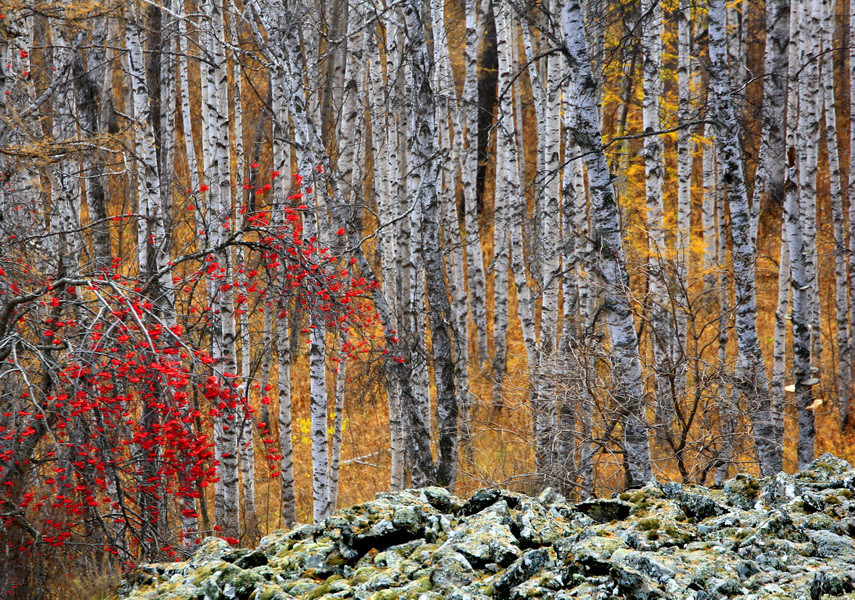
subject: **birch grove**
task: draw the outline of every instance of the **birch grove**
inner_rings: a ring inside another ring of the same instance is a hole
[[[53,4],[7,3],[0,12],[0,497],[0,535],[20,550],[0,555],[0,588],[21,590],[42,571],[56,579],[63,545],[80,547],[79,564],[124,565],[187,554],[208,535],[247,545],[276,528],[326,520],[338,509],[387,490],[439,485],[462,495],[490,485],[587,498],[672,479],[688,483],[720,483],[736,469],[768,475],[804,467],[825,449],[851,447],[855,322],[855,96],[853,0],[767,0],[757,3],[572,0],[239,1],[96,4],[67,0]]]

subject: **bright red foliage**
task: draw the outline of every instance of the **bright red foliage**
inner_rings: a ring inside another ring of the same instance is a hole
[[[335,257],[314,238],[304,240],[302,222],[305,204],[276,209],[239,210],[241,221],[229,224],[225,248],[199,248],[171,258],[168,274],[139,273],[128,257],[114,256],[96,266],[69,257],[55,269],[28,263],[30,239],[19,230],[1,231],[0,258],[0,523],[8,549],[23,556],[42,555],[52,548],[82,549],[95,544],[129,564],[141,558],[176,556],[176,548],[209,532],[182,531],[182,523],[196,517],[195,501],[218,476],[212,440],[213,420],[221,414],[254,416],[238,373],[229,372],[211,349],[211,328],[219,326],[212,296],[233,291],[237,310],[309,311],[332,331],[349,331],[351,342],[343,349],[353,355],[374,347],[370,332],[378,329],[378,314],[366,298],[371,292],[369,280],[352,271],[354,261]],[[277,476],[279,454],[267,426],[260,425],[272,472]],[[245,249],[245,264],[220,265],[222,254],[238,243]],[[110,220],[116,234],[135,223],[126,216]],[[353,337],[356,330],[365,332],[367,341],[361,344]],[[294,204],[306,201],[299,191],[290,196]],[[165,302],[165,286],[169,286],[174,305]],[[198,205],[198,198],[189,198],[186,209]],[[270,404],[270,389],[259,402]],[[184,218],[194,219],[192,211],[183,210]]]

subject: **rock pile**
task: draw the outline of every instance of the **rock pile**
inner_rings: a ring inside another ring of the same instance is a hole
[[[821,600],[855,596],[855,471],[846,462],[826,453],[799,474],[762,479],[740,474],[719,490],[673,483],[649,485],[615,497],[572,504],[548,490],[536,498],[496,489],[482,490],[464,501],[438,488],[379,494],[374,501],[339,511],[318,527],[308,525],[266,536],[255,550],[232,548],[220,539],[208,538],[187,562],[144,565],[130,575],[119,590],[122,599],[223,600],[272,600],[352,598],[362,600],[601,599],[622,598],[635,600],[744,598]]]

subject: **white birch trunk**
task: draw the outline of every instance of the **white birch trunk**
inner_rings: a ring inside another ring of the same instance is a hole
[[[717,262],[719,270],[719,287],[718,291],[719,307],[717,359],[718,375],[717,398],[718,403],[721,435],[721,449],[718,457],[719,463],[714,476],[715,485],[722,485],[729,475],[730,464],[736,459],[734,446],[737,424],[737,406],[735,394],[730,384],[732,380],[730,367],[728,361],[728,349],[730,322],[730,276],[725,266],[727,261],[728,241],[727,220],[725,214],[725,203],[724,184],[720,175],[722,171],[715,147],[708,150],[713,156],[718,170],[713,175],[712,185],[716,212],[717,246]]]
[[[258,524],[256,505],[254,427],[249,383],[252,377],[251,360],[252,343],[249,326],[248,307],[244,304],[235,310],[239,313],[240,360],[241,394],[244,405],[237,413],[239,422],[240,473],[242,484],[244,531],[256,533]],[[236,252],[237,260],[236,279],[240,290],[246,290],[245,260],[243,248],[239,247]]]
[[[188,170],[188,179],[192,193],[199,193],[199,181],[198,166],[193,133],[189,84],[188,61],[189,32],[187,28],[187,19],[181,17],[178,21],[179,31],[177,37],[177,51],[179,60],[178,67],[178,77],[181,93],[180,102],[185,156]],[[196,232],[200,229],[197,222]],[[195,211],[196,216],[202,211]]]
[[[713,96],[713,114],[719,159],[727,190],[731,221],[731,235],[733,242],[734,277],[736,285],[736,316],[738,363],[737,385],[747,401],[754,431],[755,449],[762,474],[767,475],[781,470],[781,449],[776,443],[772,429],[768,381],[757,334],[756,317],[756,293],[754,269],[755,249],[750,230],[750,215],[738,132],[739,127],[732,102],[731,80],[727,65],[724,0],[710,0],[709,9],[710,68],[711,89]]]
[[[548,58],[544,119],[546,126],[545,137],[540,144],[544,158],[540,175],[543,179],[539,218],[541,233],[539,244],[540,251],[541,307],[538,363],[536,367],[532,398],[536,419],[535,423],[536,453],[541,462],[539,472],[553,485],[555,476],[554,470],[558,463],[556,436],[558,429],[558,416],[554,382],[557,371],[557,358],[559,303],[559,289],[562,267],[559,245],[561,226],[561,206],[559,198],[561,192],[560,161],[561,131],[561,87],[563,83],[562,57],[555,55]],[[557,13],[557,2],[553,0],[553,7]]]
[[[845,218],[844,214],[840,151],[838,141],[838,127],[835,105],[833,50],[834,46],[833,33],[833,26],[835,19],[830,0],[821,0],[820,22],[822,26],[822,36],[823,52],[820,63],[824,112],[825,135],[828,163],[829,194],[831,198],[833,227],[835,266],[835,298],[837,337],[837,389],[840,415],[848,414],[849,409],[851,374],[851,359],[849,355],[849,323],[846,238]]]
[[[446,250],[446,266],[448,286],[451,302],[454,361],[454,375],[460,419],[460,444],[465,459],[470,465],[474,463],[471,427],[472,413],[469,390],[468,361],[468,324],[465,285],[464,261],[456,206],[456,184],[460,171],[459,164],[462,144],[455,143],[462,134],[460,123],[460,108],[456,100],[455,85],[451,68],[444,14],[444,1],[432,0],[431,7],[436,93],[438,97],[438,110],[437,143],[443,157],[441,163],[442,183],[441,200],[443,245]]]
[[[289,527],[296,524],[296,505],[293,452],[291,404],[291,384],[290,379],[291,361],[290,338],[290,325],[288,316],[289,306],[285,304],[279,308],[279,313],[276,323],[276,338],[278,365],[278,401],[279,451],[282,457],[280,463],[281,493],[281,505],[283,524]],[[284,264],[280,269],[280,284],[287,282]]]
[[[688,321],[689,315],[683,307],[688,299],[684,291],[689,289],[689,270],[691,235],[692,177],[693,168],[692,139],[693,128],[689,126],[692,108],[691,95],[691,86],[693,82],[693,72],[691,56],[692,47],[691,6],[689,0],[681,0],[678,10],[678,68],[677,75],[678,97],[678,123],[680,127],[677,138],[677,217],[675,247],[674,294],[677,299],[673,316],[676,332],[671,344],[672,360],[675,371],[675,400],[679,402],[685,393],[686,387],[687,362],[684,357],[686,350]]]
[[[780,205],[784,204],[786,177],[786,79],[789,37],[789,8],[786,0],[769,0],[766,4],[766,35],[761,140],[754,186],[752,206],[751,237],[756,243],[758,222],[764,202],[768,201]],[[780,256],[778,291],[778,299],[773,347],[773,374],[770,387],[773,430],[777,445],[783,445],[784,423],[783,419],[784,401],[783,392],[786,356],[786,324],[785,317],[789,308],[789,243],[786,236],[787,228],[784,218]]]
[[[425,287],[429,303],[429,316],[437,392],[438,453],[436,473],[436,484],[454,489],[457,473],[458,409],[455,385],[451,330],[448,323],[451,310],[444,273],[439,231],[439,219],[440,203],[436,188],[439,178],[439,166],[435,154],[435,123],[433,117],[436,101],[431,85],[431,62],[428,57],[424,36],[424,24],[420,0],[411,0],[404,8],[412,68],[413,84],[412,92],[413,108],[408,134],[417,177],[416,197],[422,208],[421,221],[421,250],[425,263]]]
[[[808,280],[804,232],[803,207],[799,206],[798,190],[795,181],[791,181],[788,186],[785,213],[787,221],[791,261],[793,341],[793,373],[795,382],[798,426],[797,460],[800,470],[814,459],[814,448],[815,428],[813,412],[808,409],[812,401],[811,387],[802,383],[810,378],[811,354],[810,301],[809,303],[810,286]]]
[[[702,161],[702,171],[703,195],[701,207],[701,217],[704,245],[704,251],[702,261],[702,267],[704,275],[704,291],[715,293],[717,277],[716,271],[718,263],[716,212],[716,175],[715,171],[716,163],[714,141],[705,146]],[[704,138],[709,139],[713,137],[712,127],[708,123],[704,129]]]
[[[821,29],[819,11],[819,0],[798,0],[801,32],[814,31],[817,35],[800,35],[800,72],[798,76],[798,114],[797,145],[801,224],[805,255],[805,277],[804,284],[810,286],[809,302],[811,363],[818,366],[821,352],[821,330],[817,254],[817,183],[821,108],[820,99],[819,70]],[[797,258],[791,254],[794,263]]]
[[[569,92],[575,96],[578,107],[573,137],[585,155],[591,193],[592,236],[598,254],[596,268],[605,283],[605,307],[609,325],[615,387],[612,391],[623,412],[624,449],[627,468],[627,487],[638,486],[652,479],[653,475],[644,401],[644,391],[638,341],[628,294],[628,278],[622,244],[617,205],[611,183],[611,178],[602,143],[597,90],[585,37],[585,27],[579,0],[568,0],[564,5],[561,19],[565,54],[569,62],[572,82]]]
[[[326,384],[325,337],[325,329],[320,321],[314,315],[310,315],[310,403],[313,477],[313,517],[315,523],[323,522],[331,512],[330,496],[329,455],[327,425],[328,402]]]
[[[292,358],[290,341],[292,325],[290,315],[292,308],[286,291],[289,287],[287,268],[283,261],[271,275],[273,292],[278,296],[278,301],[271,300],[270,310],[275,311],[272,333],[277,355],[277,390],[276,394],[280,463],[280,505],[282,524],[287,527],[292,527],[297,523],[292,428],[291,393],[291,368]],[[284,211],[288,203],[285,199],[291,194],[291,177],[292,163],[287,91],[288,87],[283,70],[273,70],[270,75],[273,122],[273,169],[278,173],[272,188],[274,209],[272,222],[279,235],[291,235],[287,232]]]
[[[335,373],[335,400],[332,438],[330,442],[330,474],[329,497],[330,513],[337,509],[339,489],[339,483],[341,462],[342,436],[344,420],[344,410],[346,390],[347,372],[346,352],[342,351],[338,356],[337,367]],[[342,346],[347,343],[347,335],[343,333],[341,341]]]
[[[218,243],[228,231],[224,226],[231,216],[231,182],[228,89],[225,51],[222,42],[225,38],[224,15],[220,6],[212,4],[207,7],[211,30],[207,38],[210,62],[207,66],[209,116],[212,120],[211,172],[205,174],[211,178],[208,209],[213,219],[209,223],[214,241]],[[221,514],[222,518],[221,527],[225,536],[240,538],[239,446],[238,437],[242,416],[236,407],[232,407],[234,397],[220,403],[222,425],[220,481],[223,492]],[[230,281],[233,275],[233,265],[227,249],[215,253],[222,277],[215,283],[215,314],[219,314],[221,333],[221,360],[223,383],[233,390],[238,389],[237,362],[236,325],[234,315],[234,294]],[[229,393],[237,397],[236,390]]]
[[[762,122],[761,140],[753,196],[752,240],[757,240],[757,223],[765,197],[776,203],[783,205],[786,174],[785,114],[786,100],[786,78],[789,37],[789,3],[785,0],[769,0],[766,4],[766,33]]]
[[[665,239],[663,218],[664,214],[663,196],[664,164],[662,156],[662,138],[654,133],[660,129],[660,106],[663,88],[660,75],[662,58],[662,7],[660,2],[653,0],[643,0],[641,6],[642,28],[643,104],[642,111],[646,206],[647,210],[649,301],[651,342],[655,369],[656,426],[661,427],[667,432],[673,419],[674,401],[671,391],[671,378],[675,376],[672,350],[674,331],[669,310],[670,302],[668,297],[669,261]]]
[[[403,490],[405,483],[405,457],[404,420],[401,401],[401,395],[391,363],[387,363],[385,372],[390,431],[390,451],[391,457],[390,480],[390,489],[394,491]],[[387,225],[378,231],[383,286],[382,292],[386,305],[392,309],[387,312],[388,328],[403,338],[404,334],[399,332],[398,312],[394,310],[398,305],[398,283],[395,269],[396,259],[395,232],[399,227],[395,225]],[[374,115],[386,115],[382,102],[382,83],[380,65],[380,54],[376,32],[373,27],[366,27],[363,34],[363,43],[365,58],[369,66],[367,70],[368,99]],[[386,165],[385,146],[384,130],[378,118],[372,122],[372,145],[373,153],[375,196],[378,205],[380,217],[390,224],[395,216],[396,206],[389,207],[390,201],[387,192],[378,181],[378,171]],[[354,178],[354,186],[361,180]]]
[[[848,217],[849,229],[848,246],[850,259],[849,264],[849,323],[850,329],[848,354],[850,362],[850,380],[855,378],[855,262],[852,258],[855,253],[855,127],[850,126],[848,184]],[[855,0],[849,0],[849,29],[848,33],[849,45],[849,112],[850,124],[855,115],[855,86],[851,82],[855,81],[855,26],[855,20],[850,16],[855,13]],[[851,407],[841,407],[841,426],[845,430],[850,424]]]
[[[477,360],[479,364],[487,359],[487,344],[486,281],[477,205],[476,190],[478,163],[478,61],[481,38],[478,34],[484,25],[477,26],[477,0],[465,0],[466,19],[465,76],[462,98],[464,133],[464,149],[462,163],[462,177],[464,201],[466,254],[467,266],[469,310],[476,328],[477,338]]]
[[[775,316],[775,323],[773,343],[773,372],[770,384],[772,418],[776,439],[783,440],[785,403],[784,389],[786,376],[786,354],[787,322],[790,318],[789,312],[790,306],[790,250],[788,234],[789,230],[786,213],[782,217],[780,254],[779,263],[777,305]]]
[[[543,68],[545,59],[537,60],[534,40],[528,20],[521,20],[523,37],[523,45],[526,61],[529,65],[526,70],[530,79],[534,112],[536,121],[537,145],[534,155],[536,176],[531,184],[534,200],[534,214],[532,220],[525,220],[528,225],[524,239],[529,274],[539,287],[543,286],[542,269],[542,261],[546,253],[541,247],[543,225],[540,216],[543,212],[542,205],[546,176],[545,171],[547,138],[550,134],[547,122],[548,73]],[[536,399],[538,382],[536,362],[530,365],[530,377],[533,387],[532,395],[533,411],[537,410],[538,401]],[[525,160],[525,149],[521,148],[520,156]],[[535,423],[535,437],[537,437],[537,424]],[[520,180],[524,182],[527,178],[523,175]],[[532,304],[532,313],[537,309]]]
[[[494,199],[494,261],[493,265],[494,283],[494,316],[493,339],[494,344],[492,406],[499,411],[503,406],[503,388],[507,365],[507,336],[509,324],[508,310],[509,256],[509,222],[508,213],[518,180],[518,167],[516,163],[516,130],[512,101],[514,90],[510,89],[512,62],[512,25],[505,2],[498,5],[496,16],[499,100],[497,121],[496,162],[496,175]]]

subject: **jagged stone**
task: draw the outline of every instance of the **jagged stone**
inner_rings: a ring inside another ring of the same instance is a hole
[[[530,550],[512,564],[496,581],[494,585],[495,597],[503,599],[511,597],[511,591],[522,584],[541,571],[554,565],[554,561],[549,549],[543,548],[535,550]]]
[[[612,499],[593,499],[576,504],[576,510],[588,516],[595,521],[601,523],[608,523],[615,520],[622,520],[627,518],[632,510],[632,506],[624,501]]]
[[[430,576],[431,583],[437,588],[442,589],[458,586],[463,586],[472,582],[476,575],[474,570],[464,555],[458,552],[453,552],[440,558],[433,570]]]
[[[255,550],[233,548],[218,538],[206,538],[185,562],[143,565],[128,575],[118,591],[121,600],[331,600],[338,597],[356,600],[530,600],[648,600],[787,599],[820,600],[855,595],[855,471],[846,462],[824,454],[800,473],[761,479],[743,473],[714,490],[674,483],[649,484],[616,497],[573,504],[550,490],[535,498],[501,490],[482,490],[464,501],[439,488],[380,494],[372,501],[339,511],[318,526],[305,525],[266,536]]]
[[[724,494],[728,505],[745,510],[749,510],[754,507],[759,498],[761,486],[757,478],[749,474],[739,474],[731,480],[727,482],[724,487]]]
[[[708,518],[726,514],[728,510],[708,495],[699,494],[687,492],[684,492],[678,496],[677,501],[680,506],[688,518],[698,521],[701,521]]]

